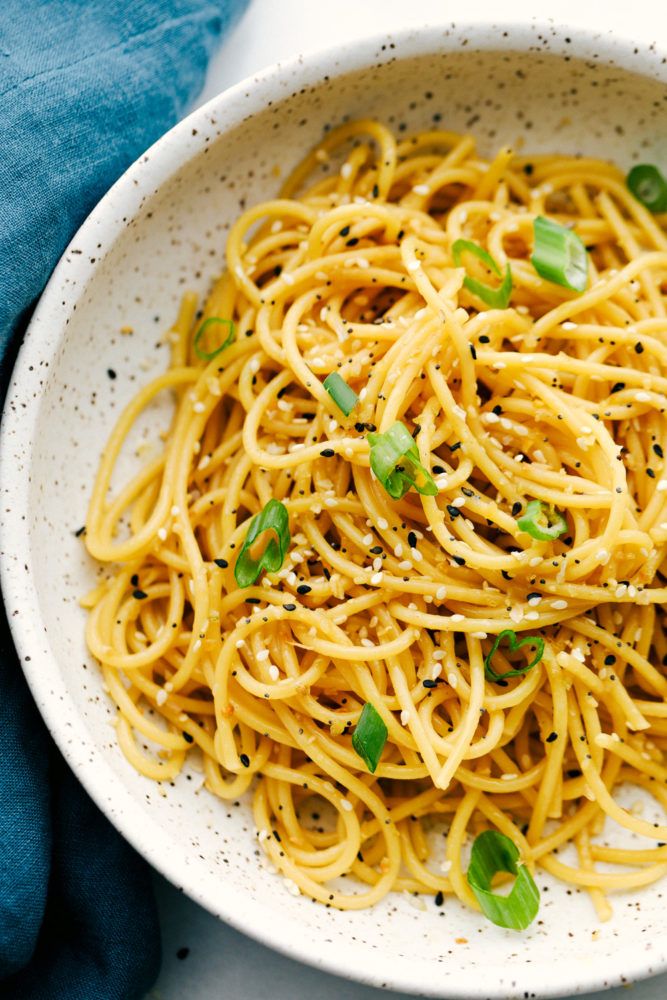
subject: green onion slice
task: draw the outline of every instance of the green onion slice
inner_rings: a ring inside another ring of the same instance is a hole
[[[519,676],[525,673],[537,664],[543,657],[545,642],[542,637],[533,635],[525,637],[518,641],[514,630],[508,629],[500,632],[484,662],[485,674],[487,680],[494,682],[510,677]],[[497,673],[492,666],[492,660],[501,642],[507,639],[509,651],[513,652],[524,645],[531,644],[536,648],[536,654],[532,661],[522,668],[512,669],[501,674]]]
[[[371,703],[366,703],[363,708],[358,722],[352,735],[352,747],[365,763],[371,773],[375,772],[387,740],[388,730],[382,718]]]
[[[337,372],[331,372],[324,381],[323,386],[336,404],[347,417],[359,401],[357,394],[347,384]]]
[[[205,320],[200,326],[194,338],[193,345],[195,352],[204,360],[209,361],[213,359],[235,340],[235,325],[230,319],[214,316]],[[207,352],[200,346],[200,342],[206,331],[215,325],[221,325],[229,329],[228,335],[222,344],[211,352]]]
[[[493,288],[466,274],[464,281],[464,286],[483,301],[487,305],[493,308],[504,309],[508,306],[512,290],[512,277],[509,264],[507,264],[504,279],[499,287]],[[456,267],[463,266],[461,260],[462,254],[466,252],[473,254],[495,274],[498,278],[502,278],[502,273],[492,256],[485,250],[474,242],[463,239],[457,239],[452,246],[453,259]]]
[[[538,274],[546,280],[581,293],[586,289],[589,265],[587,251],[580,237],[572,230],[539,215],[533,222],[534,246],[531,261]]]
[[[627,175],[626,182],[628,188],[634,197],[652,213],[657,213],[667,211],[667,182],[657,167],[649,164],[641,164],[633,167]]]
[[[406,426],[397,420],[385,433],[369,432],[368,437],[370,445],[370,465],[376,476],[393,499],[401,499],[413,485],[419,494],[432,496],[437,495],[438,489],[431,475],[421,463],[417,446]]]
[[[534,880],[525,865],[519,862],[519,850],[510,838],[496,830],[487,830],[478,835],[473,844],[467,875],[468,882],[485,916],[496,925],[521,931],[528,927],[538,913],[540,894]],[[491,882],[498,871],[504,871],[517,877],[508,896],[491,892]]]
[[[234,574],[239,587],[244,588],[252,585],[264,569],[272,573],[280,569],[290,543],[289,519],[287,510],[283,502],[271,498],[261,512],[253,517],[234,568]],[[273,533],[260,556],[256,559],[252,557],[249,550],[259,535],[266,531]]]
[[[517,519],[517,524],[520,530],[526,532],[537,540],[544,541],[553,540],[568,531],[567,520],[557,511],[547,506],[543,511],[543,503],[538,500],[533,500],[527,503],[525,513]]]

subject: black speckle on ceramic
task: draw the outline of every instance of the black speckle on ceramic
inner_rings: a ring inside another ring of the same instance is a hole
[[[157,143],[116,183],[73,240],[41,300],[15,370],[2,428],[1,535],[3,590],[22,663],[40,709],[75,773],[118,828],[159,870],[198,902],[245,932],[298,959],[374,985],[431,996],[479,998],[579,993],[648,975],[666,969],[663,885],[613,897],[614,920],[599,926],[588,896],[537,875],[544,898],[538,921],[522,935],[493,927],[454,903],[415,910],[413,899],[395,894],[371,911],[341,913],[292,896],[258,853],[248,803],[222,803],[202,789],[202,775],[193,767],[165,787],[138,776],[119,752],[112,727],[113,711],[83,639],[85,616],[76,601],[100,578],[79,537],[101,448],[120,409],[146,380],[166,367],[168,351],[162,340],[186,287],[205,292],[220,271],[228,226],[245,206],[277,193],[281,179],[327,128],[349,117],[376,116],[400,133],[433,126],[474,133],[484,155],[506,143],[521,144],[525,152],[553,150],[606,157],[626,168],[641,159],[665,163],[666,68],[664,52],[605,34],[592,35],[548,25],[449,25],[410,31],[268,69],[210,102]],[[134,443],[155,439],[164,415],[156,406],[154,428],[137,428]],[[120,475],[136,461],[128,450]]]

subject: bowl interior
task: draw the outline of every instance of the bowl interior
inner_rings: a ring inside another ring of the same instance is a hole
[[[16,368],[3,426],[3,588],[22,661],[41,711],[79,778],[124,834],[157,868],[199,902],[244,931],[300,959],[358,980],[426,995],[460,997],[551,996],[609,985],[663,969],[666,957],[660,933],[664,908],[660,886],[614,897],[614,920],[599,927],[587,894],[570,891],[541,875],[537,884],[548,887],[539,920],[523,935],[495,928],[453,903],[442,908],[395,894],[371,911],[341,913],[292,895],[261,858],[248,802],[221,803],[202,788],[203,776],[194,760],[172,785],[160,786],[136,774],[117,748],[112,707],[83,639],[85,616],[77,601],[99,577],[76,532],[85,520],[90,489],[103,444],[124,403],[168,362],[164,337],[187,287],[204,293],[220,270],[227,229],[243,208],[278,192],[281,179],[328,127],[348,118],[377,117],[400,133],[436,126],[474,134],[484,156],[509,142],[529,152],[554,151],[601,156],[627,167],[636,162],[667,162],[665,71],[659,52],[552,28],[449,27],[361,44],[351,51],[314,57],[270,70],[214,100],[167,136],[121,179],[73,240],[37,311]],[[155,425],[136,428],[135,444],[155,441],[163,414],[155,408]],[[138,460],[130,448],[121,463],[126,470]]]

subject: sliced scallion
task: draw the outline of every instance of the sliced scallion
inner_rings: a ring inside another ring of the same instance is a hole
[[[397,420],[385,433],[369,433],[368,438],[370,445],[370,465],[377,478],[392,498],[400,499],[413,485],[419,494],[435,496],[438,490],[433,478],[421,463],[417,446],[406,426]]]
[[[323,386],[336,404],[343,413],[348,416],[357,403],[359,398],[352,388],[351,389],[340,375],[336,372],[331,372],[324,381]]]
[[[534,246],[531,261],[538,274],[546,280],[580,293],[584,291],[587,285],[589,264],[587,251],[580,237],[572,230],[539,215],[533,222]]]
[[[214,316],[208,318],[201,324],[194,337],[193,346],[195,351],[203,360],[210,361],[219,354],[234,341],[236,332],[234,323],[230,319]],[[207,330],[216,325],[221,325],[228,328],[229,332],[223,343],[212,351],[205,351],[200,345],[202,338]]]
[[[368,702],[364,706],[352,735],[352,747],[365,763],[371,773],[375,772],[387,740],[388,730],[382,718],[372,704]]]
[[[484,662],[485,673],[486,679],[492,682],[496,682],[510,677],[519,676],[525,673],[537,664],[543,657],[545,642],[541,636],[526,636],[518,641],[514,630],[508,629],[500,632],[496,638],[492,647]],[[532,661],[522,668],[515,668],[500,674],[495,671],[492,665],[493,658],[502,640],[507,640],[509,651],[513,652],[523,646],[531,643],[536,650],[536,654]]]
[[[527,868],[519,860],[519,850],[510,838],[496,830],[487,830],[478,835],[473,843],[467,875],[467,880],[485,916],[496,925],[516,930],[522,930],[528,927],[538,913],[540,894],[535,882]],[[493,877],[502,870],[516,877],[509,895],[505,896],[491,891]]]
[[[667,182],[658,168],[650,164],[639,164],[632,168],[628,174],[626,180],[627,187],[636,199],[652,213],[657,213],[667,211]]]
[[[501,285],[496,288],[491,287],[468,275],[464,279],[464,286],[486,304],[492,308],[504,309],[508,306],[512,290],[512,277],[509,264],[507,264],[504,278],[494,258],[485,250],[474,242],[463,239],[457,239],[452,246],[452,254],[456,268],[462,266],[462,255],[467,252],[475,256],[499,278],[503,278]]]
[[[252,585],[263,571],[275,572],[280,569],[290,544],[289,519],[287,509],[283,503],[273,498],[271,498],[261,512],[254,516],[252,520],[235,564],[234,573],[238,586],[244,588]],[[253,558],[249,550],[260,534],[267,531],[272,533],[263,551],[258,558]]]
[[[552,508],[544,505],[538,500],[533,500],[527,503],[525,513],[516,520],[519,529],[526,532],[536,540],[545,541],[553,540],[568,531],[567,521],[559,512]]]

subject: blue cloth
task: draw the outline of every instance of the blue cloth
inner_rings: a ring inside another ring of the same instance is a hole
[[[31,310],[57,260],[82,221],[123,170],[184,113],[203,85],[207,62],[227,30],[237,20],[247,0],[24,0],[0,4],[0,397],[4,392],[13,360]],[[160,959],[160,939],[149,869],[98,811],[61,758],[39,717],[18,664],[4,614],[0,617],[0,997],[14,1000],[140,1000],[156,978]]]

